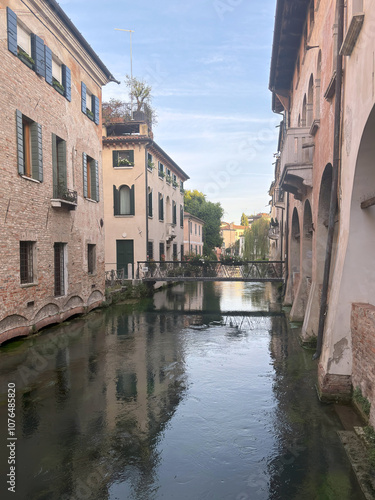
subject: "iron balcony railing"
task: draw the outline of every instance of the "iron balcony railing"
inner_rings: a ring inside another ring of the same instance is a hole
[[[69,189],[63,185],[59,185],[54,187],[54,198],[60,200],[70,203],[77,205],[77,191]]]

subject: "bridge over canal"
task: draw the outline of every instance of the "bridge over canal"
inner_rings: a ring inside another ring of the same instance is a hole
[[[221,261],[208,261],[201,259],[192,261],[138,261],[136,277],[144,282],[167,281],[226,281],[257,282],[284,282],[285,272],[285,261],[244,261],[238,264],[234,263],[227,264]]]

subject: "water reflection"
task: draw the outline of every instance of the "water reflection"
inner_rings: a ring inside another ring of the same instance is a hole
[[[7,429],[6,394],[8,381],[16,382],[17,391],[17,499],[60,500],[96,499],[159,500],[223,499],[244,500],[318,498],[361,498],[349,466],[334,430],[337,423],[329,408],[322,410],[315,397],[310,358],[302,352],[288,331],[277,300],[278,290],[273,286],[236,283],[193,283],[164,290],[138,308],[133,305],[119,305],[47,330],[28,340],[2,347],[0,351],[0,426]],[[6,450],[4,445],[0,451],[1,491],[6,489],[5,479],[8,468]],[[343,477],[347,493],[336,497],[329,494],[339,490],[333,479]],[[318,483],[321,496],[314,496]]]

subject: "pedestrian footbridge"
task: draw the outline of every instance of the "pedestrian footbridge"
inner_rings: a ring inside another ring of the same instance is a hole
[[[227,263],[220,261],[210,261],[203,259],[196,259],[192,261],[138,261],[136,278],[145,282],[168,281],[221,281],[262,282],[284,282],[285,272],[285,261],[242,261],[239,263]]]

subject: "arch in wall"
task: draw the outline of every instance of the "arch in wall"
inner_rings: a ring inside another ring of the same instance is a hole
[[[292,290],[292,299],[294,300],[299,283],[300,277],[300,225],[298,213],[296,208],[294,208],[292,219],[292,225],[290,247],[290,269],[291,273],[290,275]]]
[[[310,127],[314,119],[314,81],[313,74],[311,74],[308,87],[308,91],[306,109],[306,121],[307,119],[306,125]]]
[[[307,117],[307,106],[306,93],[304,96],[302,108],[301,121],[301,125],[302,127],[306,127],[307,121],[306,123]]]
[[[312,238],[313,228],[312,213],[311,206],[309,200],[306,200],[304,206],[303,227],[302,250],[302,275],[304,279],[307,283],[307,292],[309,289],[309,284],[311,284],[312,270]]]
[[[316,231],[316,254],[315,256],[317,268],[316,275],[316,280],[319,286],[321,286],[323,282],[324,266],[328,232],[328,222],[330,203],[330,197],[332,182],[332,166],[329,162],[326,166],[323,173],[320,186],[318,212]]]

